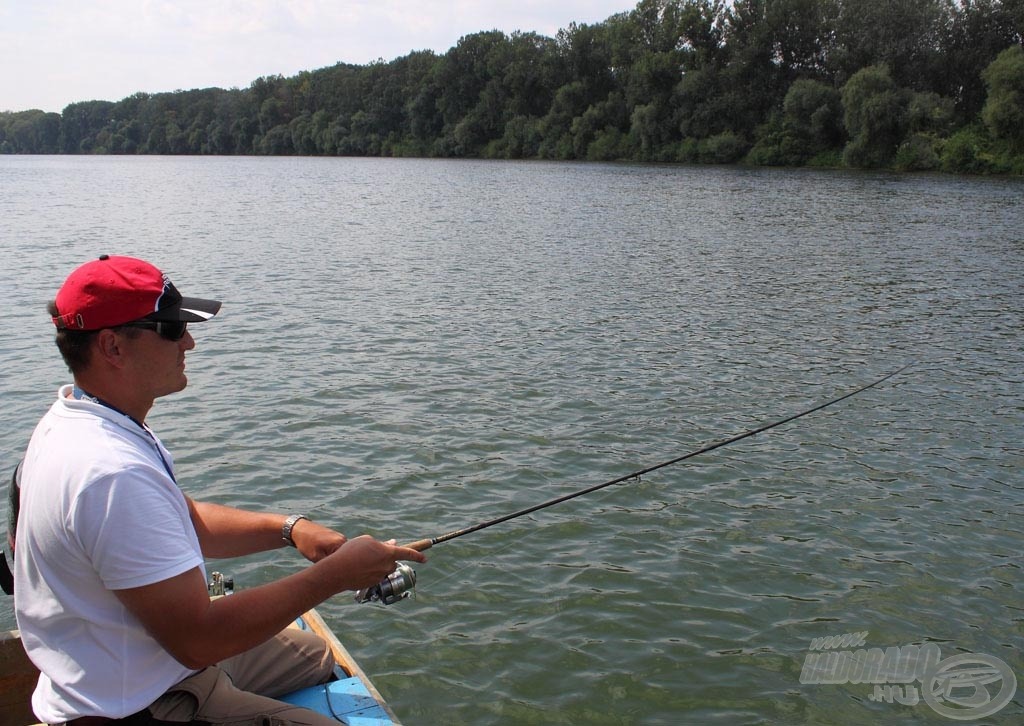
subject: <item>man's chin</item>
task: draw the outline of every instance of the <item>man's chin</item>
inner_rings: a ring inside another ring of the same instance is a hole
[[[187,387],[188,381],[187,376],[182,374],[178,382],[172,385],[168,385],[167,389],[159,395],[161,397],[182,391]]]

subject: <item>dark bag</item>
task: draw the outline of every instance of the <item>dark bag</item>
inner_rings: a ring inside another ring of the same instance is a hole
[[[14,589],[13,575],[8,564],[8,551],[13,562],[18,514],[20,509],[20,478],[22,462],[19,462],[15,469],[10,482],[8,490],[7,549],[0,560],[0,590],[9,595],[13,595]]]

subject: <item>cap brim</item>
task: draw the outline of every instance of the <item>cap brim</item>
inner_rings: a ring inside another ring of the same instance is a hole
[[[182,297],[180,303],[164,308],[147,316],[149,320],[162,321],[205,322],[217,314],[223,304],[219,301],[199,298]]]

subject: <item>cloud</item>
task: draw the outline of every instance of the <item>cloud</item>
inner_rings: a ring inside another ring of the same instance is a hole
[[[261,75],[292,75],[341,62],[363,64],[379,59],[390,60],[416,50],[448,51],[463,35],[490,29],[532,31],[551,36],[572,21],[594,23],[631,7],[620,0],[572,0],[556,3],[538,0],[495,0],[488,2],[425,0],[353,0],[334,2],[327,0],[93,0],[36,0],[30,3],[8,2],[0,7],[0,110],[42,109],[57,112],[70,102],[95,99],[118,100],[139,91],[156,92],[205,87],[245,87]]]

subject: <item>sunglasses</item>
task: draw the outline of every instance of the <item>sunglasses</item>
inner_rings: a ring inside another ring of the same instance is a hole
[[[187,323],[182,321],[134,321],[122,324],[122,327],[132,327],[146,329],[155,331],[162,337],[167,340],[176,342],[181,340],[185,335],[187,328]]]

